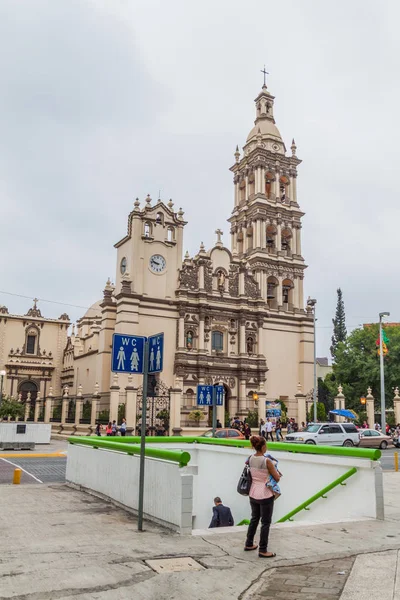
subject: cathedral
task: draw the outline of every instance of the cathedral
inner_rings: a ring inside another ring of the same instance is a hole
[[[257,409],[259,418],[266,418],[266,402],[285,402],[289,416],[305,421],[305,396],[313,386],[313,316],[310,308],[305,307],[303,288],[305,265],[301,250],[302,212],[297,195],[297,170],[300,162],[294,140],[288,153],[274,119],[274,97],[264,84],[255,101],[255,121],[241,152],[236,148],[231,169],[233,177],[233,201],[227,215],[230,231],[230,248],[225,246],[220,228],[216,230],[215,246],[207,250],[201,242],[196,256],[183,255],[183,240],[186,223],[182,209],[176,211],[173,202],[153,201],[148,195],[142,206],[137,198],[128,219],[126,235],[115,244],[117,257],[115,283],[108,280],[101,299],[90,308],[67,337],[64,324],[69,325],[68,317],[63,314],[53,327],[65,335],[64,351],[53,375],[47,373],[41,379],[52,379],[53,393],[60,395],[66,391],[89,398],[96,392],[103,408],[110,404],[110,416],[116,417],[116,406],[127,402],[128,394],[134,394],[136,404],[130,413],[133,421],[139,416],[142,376],[131,374],[114,375],[111,371],[111,354],[113,333],[148,336],[164,331],[164,369],[153,382],[153,394],[169,399],[165,405],[175,430],[190,426],[189,414],[196,409],[196,387],[202,384],[219,384],[224,386],[224,405],[216,409],[222,423],[235,415],[242,417]],[[13,390],[8,376],[7,391],[18,393],[24,375],[11,355],[6,373],[14,377]],[[25,317],[21,322],[25,328],[15,346],[29,342],[29,328],[37,330],[38,314],[31,314],[31,321]],[[28,380],[46,395],[43,381],[36,382],[34,370]],[[204,412],[203,425],[209,416]]]
[[[224,414],[244,416],[257,407],[260,417],[265,415],[265,401],[284,401],[291,416],[298,417],[296,394],[309,392],[313,385],[313,315],[304,308],[303,285],[305,265],[301,249],[302,213],[297,196],[297,169],[300,163],[293,140],[289,156],[274,119],[274,98],[264,84],[255,101],[255,120],[241,153],[237,146],[231,170],[233,177],[233,205],[229,217],[231,243],[229,248],[222,242],[222,231],[217,229],[215,246],[207,250],[201,242],[196,256],[183,255],[184,215],[182,209],[175,211],[173,202],[152,201],[149,195],[142,206],[137,198],[129,215],[126,235],[116,243],[117,261],[115,284],[107,282],[103,299],[94,305],[78,323],[77,330],[69,340],[65,351],[63,381],[75,387],[77,376],[84,393],[91,393],[96,382],[104,394],[117,382],[110,370],[112,335],[118,333],[148,336],[160,332],[165,333],[165,358],[159,384],[174,390],[180,397],[181,421],[196,406],[196,385],[222,383],[225,389]],[[122,390],[129,384],[137,388],[142,384],[140,375],[118,375],[118,387]]]

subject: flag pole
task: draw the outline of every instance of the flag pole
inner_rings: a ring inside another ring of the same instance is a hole
[[[379,335],[380,357],[380,372],[381,394],[381,430],[384,435],[386,432],[386,417],[385,394],[384,371],[383,341],[382,320],[384,316],[390,316],[390,312],[379,313]]]

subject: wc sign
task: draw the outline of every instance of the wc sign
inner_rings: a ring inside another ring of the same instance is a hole
[[[164,334],[160,333],[149,337],[118,334],[113,334],[112,357],[112,371],[118,373],[142,374],[145,372],[144,365],[144,358],[146,341],[148,344],[148,358],[147,373],[154,373],[161,372],[163,368],[164,340]]]

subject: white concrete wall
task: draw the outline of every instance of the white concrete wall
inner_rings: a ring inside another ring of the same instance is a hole
[[[154,459],[146,459],[144,511],[149,517],[171,525],[183,532],[189,532],[192,524],[194,530],[208,528],[212,515],[213,497],[220,496],[223,502],[231,508],[235,523],[250,518],[249,499],[238,494],[235,488],[246,459],[251,454],[248,449],[219,446],[177,443],[173,444],[157,444],[157,448],[183,449],[191,453],[191,461],[187,467],[181,468],[176,464]],[[298,454],[274,451],[273,456],[279,460],[279,468],[283,474],[280,484],[283,495],[275,502],[273,522],[278,520],[352,468],[356,466],[358,472],[346,480],[346,485],[339,485],[327,494],[327,499],[317,499],[307,511],[303,510],[293,517],[295,522],[324,523],[382,517],[383,495],[381,472],[379,463],[364,459],[338,456]],[[67,480],[103,494],[133,509],[137,509],[138,497],[139,458],[112,451],[100,450],[74,444],[68,448]]]
[[[66,477],[67,481],[84,487],[102,494],[134,510],[138,509],[139,456],[130,456],[123,453],[70,444],[68,448],[68,455]],[[190,532],[192,521],[192,475],[181,470],[178,464],[155,459],[146,459],[145,468],[144,509],[145,515],[167,525],[172,526],[183,533]]]
[[[51,424],[24,422],[21,421],[17,422],[0,422],[0,442],[33,442],[37,444],[49,444],[51,436]],[[22,425],[26,425],[26,434],[16,434],[17,425]]]
[[[377,517],[378,510],[375,485],[375,468],[380,464],[366,459],[323,455],[296,454],[274,451],[273,456],[279,460],[279,469],[284,474],[280,482],[282,495],[275,503],[273,521],[275,522],[353,467],[357,467],[357,473],[348,479],[345,486],[339,485],[327,494],[327,499],[319,499],[311,505],[309,511],[302,510],[294,518],[294,522],[311,522],[324,523]],[[199,445],[192,447],[167,444],[168,449],[181,447],[189,451],[192,457],[187,469],[198,467],[198,475],[194,477],[193,490],[193,529],[207,528],[211,519],[214,496],[220,496],[223,502],[231,508],[235,523],[250,517],[249,499],[238,494],[236,490],[237,483],[247,457],[251,454],[250,450],[223,446]],[[377,495],[383,502],[383,491],[378,486]]]

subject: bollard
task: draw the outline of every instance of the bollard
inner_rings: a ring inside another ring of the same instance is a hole
[[[20,484],[21,481],[22,471],[20,468],[16,468],[14,471],[13,480],[13,484]]]
[[[398,472],[399,468],[399,454],[396,450],[396,452],[394,452],[394,467],[396,472]]]

